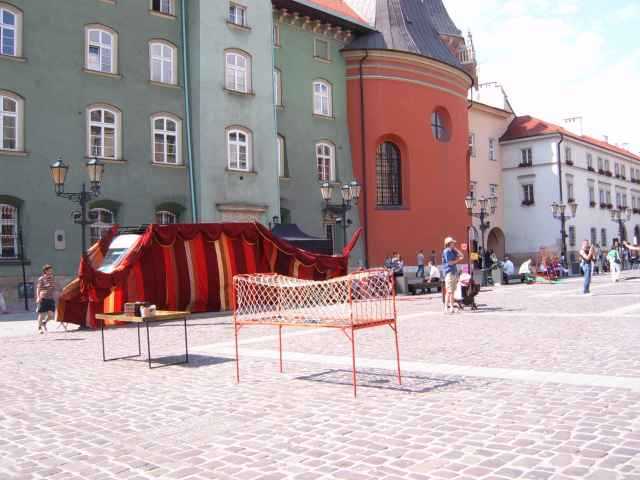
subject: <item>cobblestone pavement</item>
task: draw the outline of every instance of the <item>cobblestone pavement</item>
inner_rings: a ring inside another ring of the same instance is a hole
[[[392,335],[388,327],[357,332],[359,398],[352,397],[349,344],[339,333],[322,330],[287,330],[285,336],[285,374],[278,373],[275,330],[268,328],[248,328],[241,330],[241,384],[234,382],[233,333],[229,317],[195,318],[189,322],[190,364],[148,370],[145,357],[102,363],[99,332],[73,331],[0,338],[0,479],[350,479],[357,480],[380,479],[640,479],[640,364],[635,347],[640,343],[640,280],[627,273],[625,281],[615,284],[596,277],[592,297],[579,296],[579,280],[570,280],[557,285],[503,286],[481,292],[481,311],[444,316],[438,295],[399,298],[403,385],[397,385],[393,367]],[[183,350],[182,331],[178,323],[151,327],[153,354],[167,363]],[[136,329],[126,328],[106,331],[107,355],[116,356],[137,352]],[[0,332],[11,322],[0,322]],[[146,352],[145,334],[141,349]]]

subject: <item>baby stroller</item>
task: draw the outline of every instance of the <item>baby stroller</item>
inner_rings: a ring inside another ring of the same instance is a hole
[[[477,310],[478,308],[475,302],[475,297],[480,291],[480,285],[473,281],[472,277],[467,273],[461,273],[454,295],[454,300],[459,309],[463,311],[465,306],[470,306],[471,310]]]

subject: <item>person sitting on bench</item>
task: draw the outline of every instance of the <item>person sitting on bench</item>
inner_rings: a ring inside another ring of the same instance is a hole
[[[503,270],[503,284],[507,284],[508,286],[509,281],[509,277],[512,277],[515,273],[515,267],[513,263],[509,257],[505,255],[505,259],[502,266]]]
[[[535,279],[531,266],[532,261],[531,257],[521,264],[519,270],[519,274],[523,282],[530,283],[534,283]]]
[[[429,261],[428,266],[428,274],[427,278],[429,283],[440,283],[440,272],[438,268],[432,263],[434,262]]]

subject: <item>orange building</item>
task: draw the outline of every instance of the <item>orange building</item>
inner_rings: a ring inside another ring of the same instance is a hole
[[[364,186],[360,206],[360,217],[366,233],[365,240],[366,256],[370,265],[380,265],[388,253],[398,251],[412,266],[417,251],[423,249],[427,255],[436,249],[438,262],[444,237],[451,234],[461,242],[465,241],[469,219],[464,202],[470,184],[468,151],[469,133],[467,92],[474,82],[475,66],[473,50],[451,20],[441,0],[378,0],[376,10],[376,31],[356,39],[343,51],[347,65],[348,112],[354,176]]]

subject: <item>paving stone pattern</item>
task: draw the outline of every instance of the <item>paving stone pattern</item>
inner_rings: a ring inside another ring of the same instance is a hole
[[[0,339],[0,479],[265,479],[421,480],[426,479],[640,479],[640,394],[630,389],[507,380],[478,376],[458,376],[404,371],[403,386],[397,385],[393,370],[361,369],[357,400],[352,397],[350,369],[308,361],[285,361],[286,372],[279,375],[276,361],[248,356],[241,361],[242,382],[236,386],[234,358],[203,353],[228,350],[234,339],[229,317],[191,319],[189,343],[193,351],[191,364],[148,370],[145,357],[103,363],[101,357],[99,332],[53,332]],[[558,285],[497,287],[480,295],[481,313],[444,316],[436,295],[399,300],[401,353],[404,361],[510,368],[616,376],[640,377],[637,349],[640,327],[634,312],[640,313],[640,282],[632,278],[613,286],[605,279],[596,279],[593,297],[578,297],[579,284],[574,280]],[[338,356],[349,354],[348,343],[335,333],[292,331],[284,338],[287,351]],[[182,331],[178,323],[151,329],[153,353],[167,363],[183,352]],[[393,358],[388,328],[358,333],[359,359]],[[136,330],[131,328],[107,331],[108,355],[121,355],[137,351]],[[273,329],[243,329],[241,351],[277,348]],[[141,349],[146,352],[145,334]],[[626,313],[610,314],[620,308]]]

